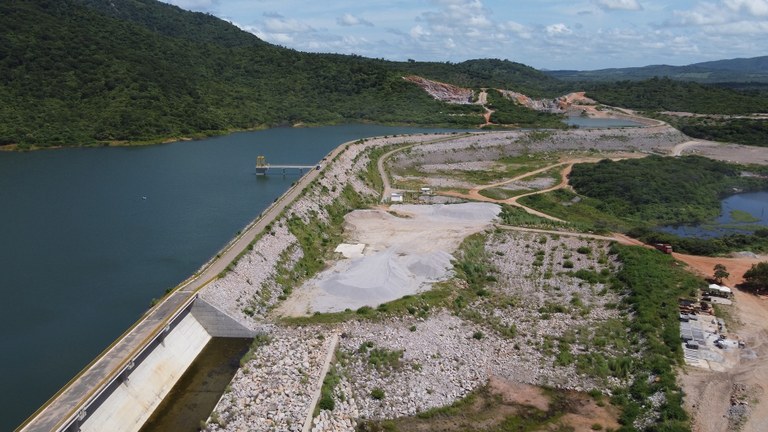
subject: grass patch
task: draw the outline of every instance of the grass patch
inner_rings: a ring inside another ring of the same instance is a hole
[[[335,409],[335,401],[333,396],[336,386],[340,383],[341,378],[336,367],[332,364],[327,373],[323,381],[321,389],[321,396],[316,407],[315,408],[313,416],[317,416],[321,410],[329,410],[331,411]]]
[[[524,205],[558,218],[566,220],[589,231],[604,233],[612,231],[625,231],[633,222],[628,222],[618,217],[604,212],[600,209],[602,204],[599,200],[583,197],[565,189],[560,189],[548,193],[531,195],[522,198],[518,201]],[[641,224],[644,221],[632,221]]]
[[[736,210],[731,210],[730,215],[731,219],[735,222],[740,223],[750,223],[759,222],[761,218],[754,217],[751,213],[741,210],[734,209]]]
[[[493,183],[512,178],[557,162],[557,155],[545,152],[539,153],[528,153],[517,156],[511,156],[503,157],[495,161],[500,167],[496,169],[482,170],[464,170],[438,171],[438,175],[457,179],[477,185],[481,185]]]
[[[361,420],[356,430],[360,432],[378,432],[382,431],[397,432],[437,431],[450,432],[466,431],[471,432],[481,431],[498,432],[571,431],[576,431],[563,420],[563,416],[568,413],[577,413],[580,404],[574,393],[565,394],[559,391],[545,391],[550,400],[550,407],[548,411],[543,411],[533,407],[504,401],[502,397],[486,385],[450,405],[427,410],[414,416],[382,421],[370,420]]]
[[[317,214],[311,214],[308,222],[305,222],[295,214],[288,219],[288,229],[297,239],[302,252],[301,258],[295,263],[290,263],[291,250],[284,251],[277,266],[275,280],[277,284],[283,288],[283,296],[291,294],[292,289],[298,286],[305,280],[315,275],[325,267],[327,260],[332,258],[333,250],[342,240],[342,227],[344,215],[352,210],[365,207],[366,201],[350,185],[346,185],[338,198],[326,207],[327,215],[327,222],[322,220]]]
[[[507,189],[499,187],[495,187],[493,188],[488,188],[480,190],[479,193],[481,195],[488,198],[498,200],[504,200],[526,193],[531,191],[523,189]]]

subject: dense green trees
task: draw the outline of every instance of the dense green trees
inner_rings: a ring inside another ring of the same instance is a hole
[[[585,84],[589,96],[604,104],[650,111],[648,115],[664,120],[691,137],[724,142],[732,142],[749,145],[768,146],[768,119],[733,118],[712,116],[707,118],[695,117],[679,117],[660,114],[661,111],[678,111],[705,114],[725,114],[736,115],[768,112],[768,100],[765,88],[760,86],[758,90],[735,90],[722,86],[707,85],[664,78],[655,78],[642,81],[623,81],[611,83],[597,83]]]
[[[761,262],[753,265],[744,275],[744,287],[754,292],[761,293],[768,292],[768,262]]]
[[[759,112],[768,112],[768,101],[763,94],[752,92],[741,92],[720,87],[657,77],[643,81],[622,81],[611,83],[587,84],[587,95],[603,104],[653,111],[680,111],[707,114],[745,114]]]
[[[638,223],[673,224],[697,222],[715,217],[720,212],[719,200],[735,188],[746,190],[768,189],[768,180],[741,176],[742,167],[695,156],[672,158],[650,156],[645,158],[616,161],[604,160],[595,164],[576,164],[570,176],[570,183],[578,193],[601,200],[598,210]]]
[[[455,64],[410,62],[398,63],[353,56],[303,53],[270,45],[224,21],[206,14],[189,12],[152,0],[22,0],[0,3],[0,145],[15,143],[25,146],[80,145],[128,141],[148,141],[264,126],[374,121],[384,123],[462,127],[474,127],[482,122],[481,107],[449,105],[437,101],[402,76],[416,73],[471,86],[484,84],[512,87],[518,83],[531,89],[544,87],[554,80],[526,66],[502,60],[480,60]]]
[[[768,120],[751,118],[687,117],[681,117],[656,114],[650,114],[654,117],[664,120],[687,135],[696,138],[715,141],[736,143],[748,145],[768,147]]]

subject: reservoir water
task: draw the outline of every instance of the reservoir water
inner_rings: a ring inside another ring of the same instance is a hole
[[[720,215],[713,221],[697,225],[666,226],[659,229],[662,231],[685,237],[714,238],[729,234],[744,233],[749,233],[760,227],[768,227],[768,191],[761,191],[731,195],[722,200]]]
[[[0,153],[0,368],[2,380],[0,430],[13,430],[102,351],[146,311],[151,301],[191,275],[296,180],[296,175],[255,176],[255,157],[263,154],[272,164],[313,164],[342,142],[370,136],[433,132],[437,130],[361,125],[345,125],[307,129],[285,128],[235,134],[203,140],[145,147],[65,149],[22,153]]]

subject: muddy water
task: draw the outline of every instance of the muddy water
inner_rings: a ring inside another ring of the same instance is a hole
[[[205,347],[185,373],[142,428],[140,432],[198,432],[201,423],[207,419],[236,372],[239,365],[239,361],[246,352],[252,339],[230,338],[213,338]]]

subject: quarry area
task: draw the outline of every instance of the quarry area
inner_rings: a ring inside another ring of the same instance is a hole
[[[514,204],[515,197],[567,186],[562,169],[575,160],[696,153],[726,160],[749,158],[750,146],[721,147],[693,141],[667,125],[655,124],[644,127],[595,130],[490,132],[444,135],[399,136],[356,141],[323,169],[323,173],[226,274],[202,290],[201,298],[246,327],[261,333],[205,426],[207,431],[350,431],[395,426],[402,430],[460,430],[469,426],[456,419],[442,420],[435,412],[450,413],[449,405],[457,404],[468,420],[490,426],[512,413],[544,419],[540,430],[618,430],[619,410],[608,402],[613,388],[630,386],[632,378],[615,358],[627,356],[625,318],[618,307],[624,296],[606,288],[605,278],[621,267],[610,249],[612,238],[564,231],[518,229],[501,225],[499,201]],[[687,366],[680,375],[697,431],[716,431],[737,423],[743,431],[757,431],[768,415],[761,387],[738,387],[749,369],[768,379],[768,370],[736,355],[719,371]],[[408,204],[389,204],[390,195],[379,196],[372,160],[397,147],[383,164],[393,193],[407,198]],[[768,317],[767,307],[736,296],[735,321],[745,323]],[[732,403],[721,395],[742,391],[756,408],[734,421]],[[480,255],[490,274],[479,288],[458,273],[472,272],[470,261]],[[634,426],[641,428],[654,421],[665,395],[653,394]],[[756,360],[766,355],[760,342],[768,339],[749,325],[741,333]],[[362,197],[368,206],[339,216],[335,207]],[[463,196],[479,186],[497,185],[479,192],[490,202],[468,202]],[[315,256],[311,244],[324,245],[331,253]]]

